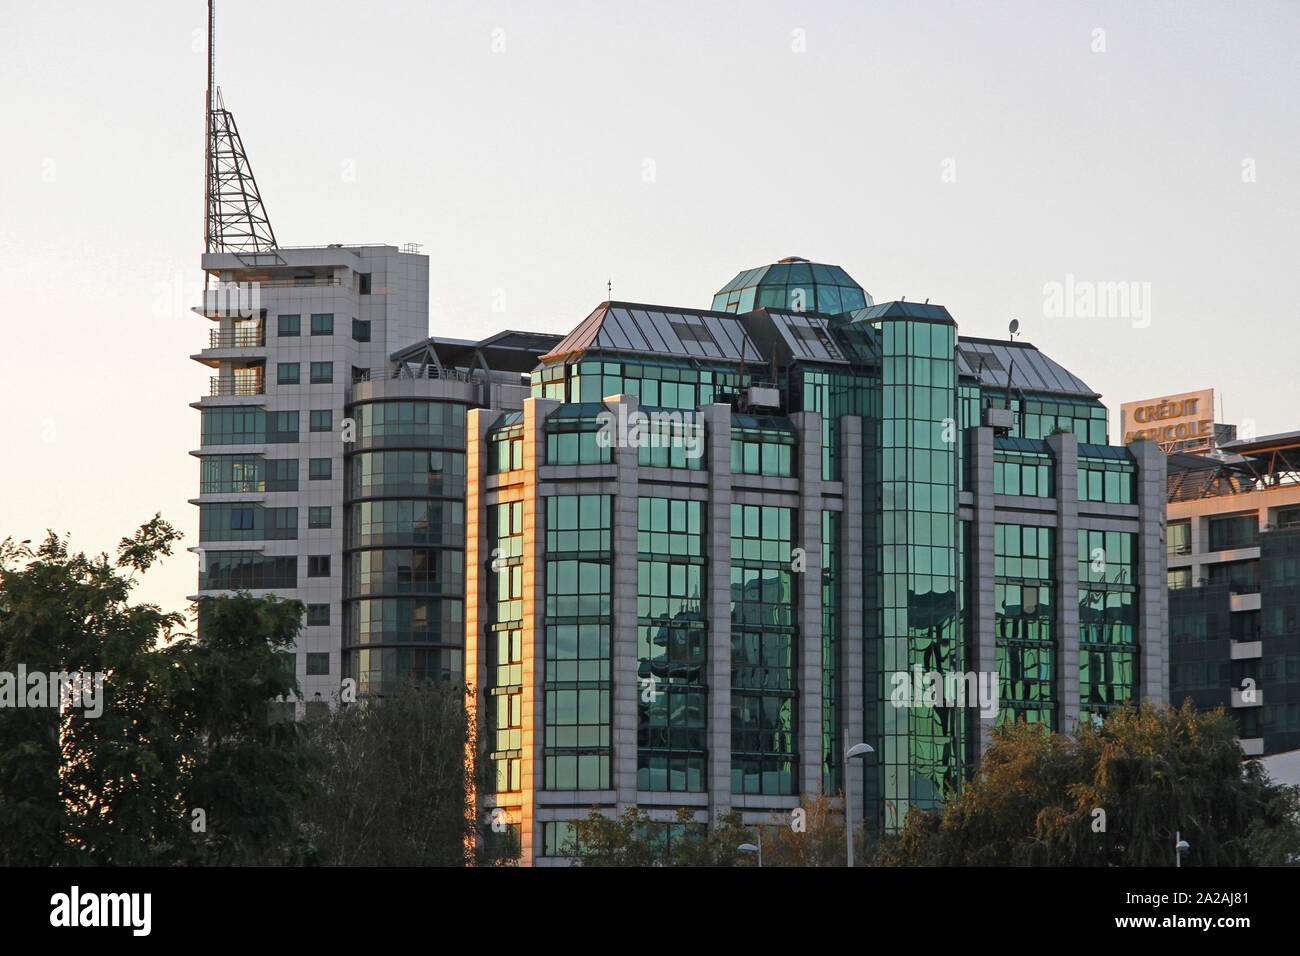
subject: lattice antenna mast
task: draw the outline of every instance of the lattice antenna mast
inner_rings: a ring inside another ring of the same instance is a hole
[[[215,84],[215,1],[208,0],[208,75],[206,99],[206,140],[205,251],[210,252],[266,252],[276,248],[277,243],[232,113],[225,108],[220,89]]]

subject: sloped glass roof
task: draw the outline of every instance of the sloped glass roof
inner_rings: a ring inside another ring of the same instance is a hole
[[[662,307],[629,303],[609,302],[601,305],[571,333],[540,359],[547,363],[574,353],[593,349],[650,354],[658,356],[687,356],[704,359],[763,361],[762,357],[738,318],[730,315],[692,310],[667,309]]]
[[[1063,395],[1097,400],[1101,396],[1063,367],[1030,345],[979,339],[959,339],[957,346],[956,364],[959,373],[978,378],[985,387],[1007,389],[1009,374],[1011,388],[1018,388],[1023,391]]]
[[[844,363],[848,361],[841,347],[830,330],[828,319],[822,316],[800,313],[769,311],[768,314],[777,332],[782,338],[795,359],[821,362]]]
[[[872,297],[839,266],[813,263],[795,256],[778,262],[741,272],[713,297],[713,310],[741,314],[765,307],[800,312],[818,312],[829,315],[838,314],[872,304]]]

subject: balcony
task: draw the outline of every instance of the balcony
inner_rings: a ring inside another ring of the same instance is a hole
[[[1230,648],[1230,660],[1258,659],[1262,657],[1262,643],[1259,639],[1250,641],[1232,641]]]
[[[262,288],[301,288],[324,287],[338,287],[343,285],[341,278],[330,276],[303,276],[283,279],[268,279],[254,280],[257,287]]]
[[[238,371],[234,377],[210,376],[210,396],[230,397],[235,396],[254,396],[264,394],[264,381],[259,368],[256,375],[239,374]]]
[[[1231,704],[1233,708],[1262,707],[1263,703],[1263,688],[1256,687],[1248,691],[1235,688],[1231,688]]]
[[[209,348],[213,349],[226,348],[260,348],[265,347],[265,328],[256,329],[210,330],[209,341]]]
[[[1237,585],[1230,588],[1229,605],[1230,611],[1235,612],[1257,611],[1261,609],[1262,603],[1258,585],[1250,586],[1248,590],[1244,586]]]

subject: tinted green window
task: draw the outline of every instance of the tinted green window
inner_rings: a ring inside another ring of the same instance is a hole
[[[332,313],[324,314],[311,314],[311,333],[313,336],[318,335],[332,335],[334,318]]]
[[[270,443],[296,443],[299,439],[299,413],[295,411],[280,411],[268,413],[265,442]]]
[[[266,461],[266,491],[298,491],[298,459],[272,459]]]
[[[1169,522],[1167,526],[1167,555],[1183,555],[1191,553],[1191,526],[1188,520]]]
[[[1259,532],[1258,513],[1252,513],[1222,517],[1211,517],[1208,522],[1209,538],[1209,551],[1229,550],[1255,546],[1259,544]]]
[[[606,789],[610,784],[612,689],[609,681],[611,568],[608,546],[611,500],[609,496],[585,495],[546,498],[546,526],[549,541],[545,583],[546,628],[543,763],[544,786],[548,789]]]
[[[214,455],[201,458],[201,493],[240,493],[261,492],[266,490],[264,463],[262,457],[255,455]]]
[[[362,452],[351,457],[349,497],[384,496],[388,497],[421,495],[463,497],[465,493],[465,454],[461,452],[413,450]]]
[[[311,365],[311,382],[316,384],[329,383],[333,381],[333,362],[313,362]]]
[[[466,445],[465,426],[465,405],[435,401],[393,401],[369,403],[358,406],[353,413],[357,423],[357,438],[359,447],[409,444],[442,445],[463,449]]]
[[[297,588],[297,559],[293,557],[268,557],[254,551],[216,551],[208,550],[204,552],[199,584],[200,590],[222,590],[280,588]]]
[[[265,409],[239,406],[233,406],[201,410],[202,445],[239,444],[260,444],[267,441],[267,420]]]
[[[300,335],[300,314],[286,314],[278,316],[278,335],[281,337],[292,337]]]

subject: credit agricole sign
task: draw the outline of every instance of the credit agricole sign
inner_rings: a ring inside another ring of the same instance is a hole
[[[1121,423],[1125,443],[1141,438],[1157,442],[1163,450],[1194,451],[1212,449],[1214,437],[1214,389],[1206,389],[1198,391],[1121,404]]]

